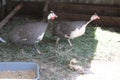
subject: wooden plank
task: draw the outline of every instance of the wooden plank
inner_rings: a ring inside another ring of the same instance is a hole
[[[83,20],[88,21],[90,19],[91,15],[81,14],[72,14],[68,13],[70,14],[66,13],[57,13],[59,12],[55,13],[58,15],[58,20],[62,20],[65,21],[63,20],[68,21],[76,21]],[[116,17],[102,16],[100,14],[100,20],[94,21],[90,24],[96,24],[102,26],[119,26],[120,28],[120,22],[119,24],[120,18],[120,17]]]
[[[120,1],[118,0],[56,0],[54,1],[61,2],[65,2],[74,3],[78,3],[91,4],[101,4],[114,5],[112,4],[116,5],[120,5]]]
[[[93,5],[78,4],[60,3],[54,3],[56,4],[52,4],[49,8],[53,10],[53,12],[54,10],[57,15],[58,13],[59,19],[64,20],[89,20],[90,16],[94,14],[95,13],[97,13],[101,18],[100,20],[93,22],[92,23],[92,24],[96,24],[104,26],[116,26],[120,27],[120,22],[119,24],[120,18],[120,6],[109,6]]]
[[[32,2],[31,1],[27,2],[24,2],[24,6],[23,7],[18,13],[18,14],[23,15],[29,15],[34,16],[39,18],[43,16],[43,9],[45,2],[34,2],[36,1]],[[17,1],[13,1],[12,3],[12,7],[14,7],[18,2]]]
[[[120,18],[119,20],[120,16],[120,6],[116,6],[112,5],[114,6],[106,5],[97,5],[87,4],[71,3],[53,3],[48,7],[49,9],[47,10],[52,10],[58,15],[58,19],[61,20],[70,20],[68,21],[73,20],[89,20],[90,16],[94,14],[96,12],[101,18],[100,20],[96,21],[95,21],[91,24],[96,24],[96,23],[100,25],[111,26],[120,26],[120,22],[119,24]],[[43,15],[43,9],[45,2],[25,2],[23,9],[19,12],[19,14],[26,15],[38,16],[36,17],[39,18],[43,16],[42,13]],[[17,2],[12,2],[12,6],[14,6],[16,3]]]
[[[108,6],[94,5],[90,5],[78,4],[64,3],[55,3],[51,5],[50,8],[51,9],[52,9],[57,12],[60,12],[73,13],[88,14],[92,14],[96,12],[96,13],[106,16],[119,16],[120,18],[120,13],[119,15],[120,11],[120,5],[119,7],[117,6],[118,7],[114,6]]]

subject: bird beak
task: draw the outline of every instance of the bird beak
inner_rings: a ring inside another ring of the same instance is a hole
[[[93,14],[97,16],[97,19],[101,19],[100,18],[97,14],[98,13],[95,13]]]
[[[100,19],[99,15],[97,19]]]

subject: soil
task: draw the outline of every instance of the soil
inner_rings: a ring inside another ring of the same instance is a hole
[[[120,80],[120,63],[110,62],[109,61],[107,62],[102,61],[94,60],[91,62],[90,73],[86,74],[81,74],[77,71],[72,71],[66,70],[67,68],[63,66],[61,66],[55,65],[51,63],[43,63],[34,59],[33,61],[39,64],[40,66],[40,73],[41,71],[40,77],[41,75],[40,80]]]
[[[3,79],[1,78],[5,79],[9,79],[7,78],[12,79],[34,79],[36,76],[35,71],[31,70],[26,70],[22,71],[24,70],[21,70],[17,71],[0,71],[0,78]]]

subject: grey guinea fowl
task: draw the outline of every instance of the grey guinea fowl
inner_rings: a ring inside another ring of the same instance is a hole
[[[95,14],[91,16],[90,20],[88,22],[84,21],[78,21],[64,22],[59,22],[57,26],[54,26],[52,33],[53,36],[57,36],[58,37],[56,41],[56,45],[58,43],[59,39],[65,37],[63,38],[67,38],[70,46],[72,46],[72,42],[71,44],[70,39],[73,39],[81,36],[85,33],[86,27],[89,23],[95,20],[100,19],[100,18],[95,12]]]
[[[53,13],[52,12],[48,15],[49,17],[48,23],[47,21],[46,23],[43,19],[41,22],[29,23],[27,23],[27,24],[15,27],[9,34],[8,38],[10,42],[21,45],[22,49],[22,53],[24,53],[23,50],[23,46],[26,45],[34,45],[35,48],[40,55],[42,53],[37,49],[36,44],[37,44],[42,40],[47,28],[50,21],[50,20],[54,20],[57,16]]]

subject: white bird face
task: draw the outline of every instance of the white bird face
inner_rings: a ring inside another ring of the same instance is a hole
[[[57,18],[57,16],[53,11],[49,11],[51,12],[49,13],[47,19],[50,20],[55,20],[53,19]]]
[[[91,17],[92,22],[94,20],[100,19],[100,18],[96,13],[92,16]]]

